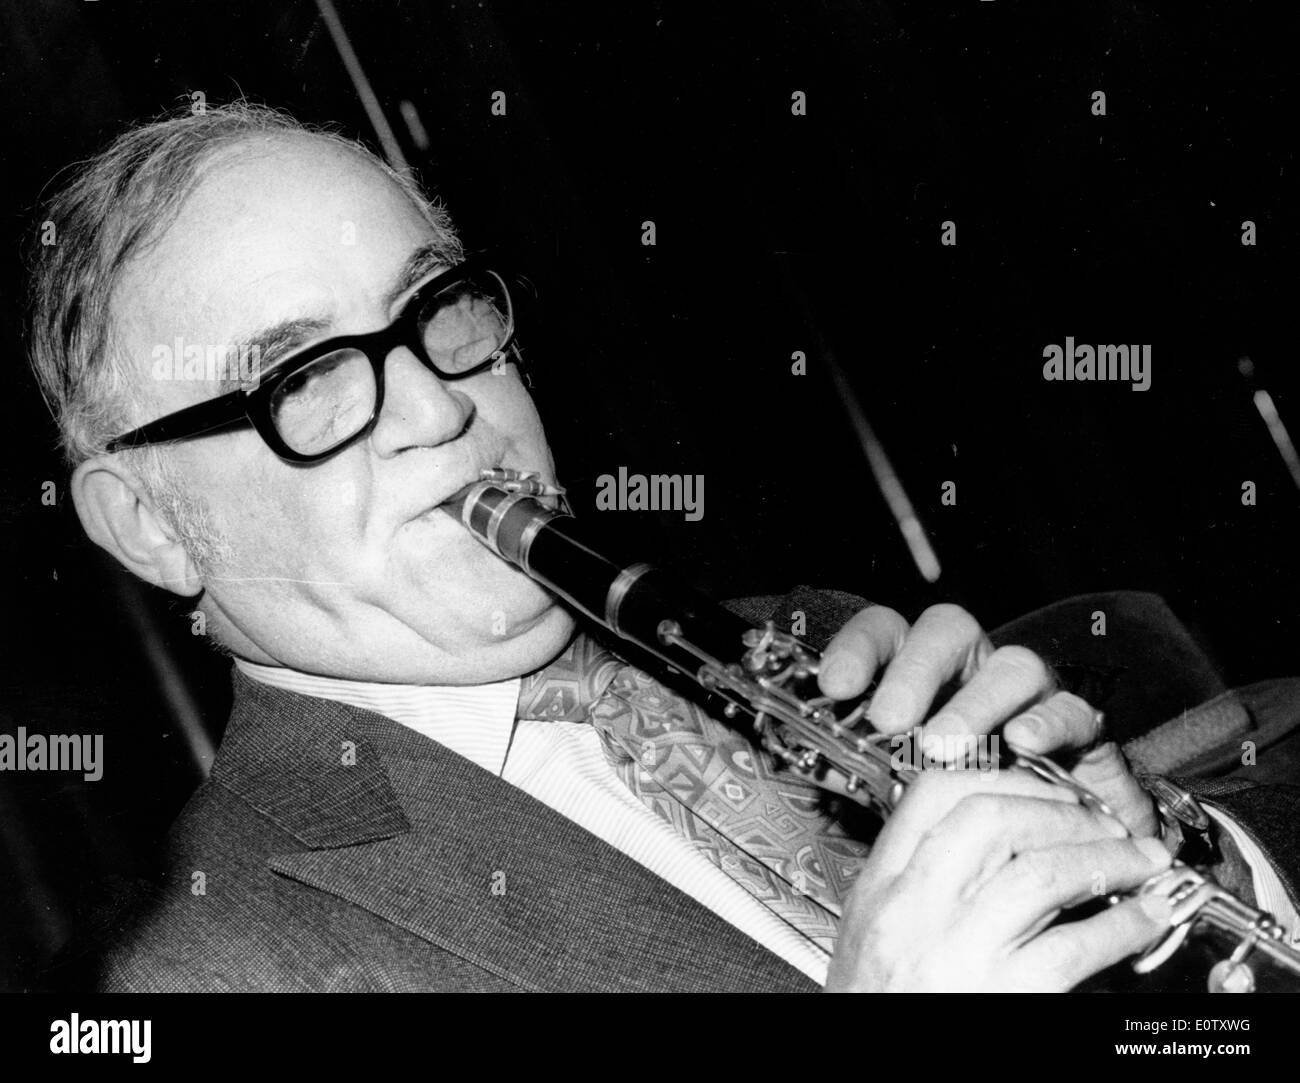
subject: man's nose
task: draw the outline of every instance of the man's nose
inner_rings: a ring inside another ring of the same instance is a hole
[[[453,384],[445,383],[419,360],[409,348],[401,347],[390,352],[385,362],[385,389],[383,406],[371,435],[371,443],[381,456],[393,455],[412,447],[435,447],[457,437],[469,423],[475,411],[474,401]]]

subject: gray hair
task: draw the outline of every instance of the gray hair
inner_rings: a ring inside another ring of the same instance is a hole
[[[117,137],[104,151],[82,164],[45,207],[31,253],[28,334],[30,360],[43,395],[58,427],[61,447],[70,467],[102,454],[113,437],[145,421],[139,370],[116,345],[111,310],[113,293],[126,264],[165,234],[217,151],[263,136],[309,135],[368,159],[401,187],[433,228],[451,263],[464,254],[443,206],[429,198],[410,174],[394,169],[362,144],[325,128],[304,124],[283,111],[242,101],[168,116],[136,126]],[[170,474],[157,447],[124,451],[151,496],[186,540],[213,540],[205,509]],[[54,244],[41,236],[53,226]]]

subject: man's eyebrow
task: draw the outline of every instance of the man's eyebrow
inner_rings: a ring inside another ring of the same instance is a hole
[[[224,394],[241,388],[249,382],[244,375],[252,365],[254,375],[259,379],[274,362],[274,355],[295,348],[320,335],[331,326],[330,320],[318,317],[304,317],[282,321],[232,342],[227,347],[228,374],[217,383],[217,394]]]
[[[320,318],[298,318],[281,322],[231,343],[226,356],[236,363],[245,357],[258,359],[303,344],[327,330],[331,322]],[[385,306],[391,309],[401,295],[440,268],[447,266],[449,262],[446,246],[438,242],[430,242],[415,249],[405,260],[385,298]],[[225,394],[243,387],[246,382],[237,372],[217,382],[217,394]],[[260,375],[263,368],[258,360]]]
[[[436,270],[449,265],[448,253],[444,243],[432,242],[415,249],[408,257],[395,280],[394,285],[385,298],[386,307],[391,308],[400,296]]]

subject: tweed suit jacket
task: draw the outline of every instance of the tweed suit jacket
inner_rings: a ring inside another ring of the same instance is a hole
[[[235,671],[235,706],[210,777],[196,792],[171,831],[165,878],[113,925],[99,978],[100,987],[112,991],[308,990],[313,991],[791,991],[816,989],[806,976],[634,861],[521,791],[425,737],[379,714],[262,685]],[[1220,782],[1220,803],[1249,820],[1262,844],[1274,846],[1292,891],[1296,883],[1295,793],[1260,796],[1259,787]],[[851,595],[800,590],[782,599],[757,599],[732,606],[747,617],[788,620],[795,609],[806,613],[809,641],[820,644],[863,603]],[[1195,699],[1215,690],[1202,673],[1171,695]],[[1051,637],[1040,642],[1065,667],[1068,653]],[[1023,626],[1017,638],[1034,639],[1034,628]]]

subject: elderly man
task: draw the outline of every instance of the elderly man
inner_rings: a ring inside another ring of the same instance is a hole
[[[838,822],[820,825],[809,863],[727,835],[725,818],[686,805],[664,811],[673,789],[618,749],[609,699],[708,736],[708,719],[590,641],[556,599],[482,546],[439,507],[488,466],[555,474],[541,421],[520,375],[507,282],[464,258],[445,213],[362,147],[261,108],[234,106],[136,128],[91,162],[45,212],[60,234],[35,267],[32,356],[73,467],[72,496],[87,534],[137,576],[197,602],[213,639],[234,657],[235,706],[213,769],[174,827],[166,880],[106,953],[106,988],[342,990],[1067,989],[1152,943],[1167,928],[1168,904],[1134,898],[1071,922],[1053,922],[1064,908],[1139,885],[1171,862],[1154,805],[1111,744],[1095,748],[1098,716],[1079,698],[1056,690],[1046,665],[1021,647],[994,648],[976,623],[955,606],[928,610],[911,629],[893,610],[870,606],[847,620],[826,647],[820,681],[827,696],[854,699],[880,674],[868,718],[883,732],[986,733],[999,726],[1026,749],[1079,753],[1076,775],[1108,800],[1117,821],[1023,771],[928,773],[869,847]],[[777,818],[821,814],[792,781],[737,754],[738,789],[785,795]],[[196,380],[170,350],[185,342],[257,363]],[[551,679],[583,693],[563,718],[544,693]],[[843,597],[809,601],[825,620]],[[1271,875],[1266,858],[1252,849],[1256,875]]]

